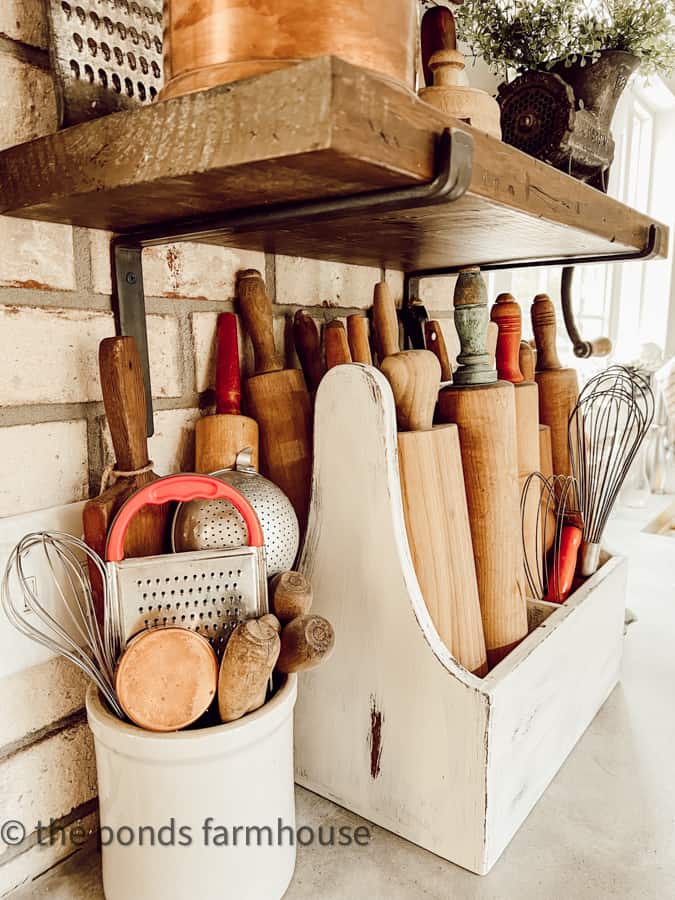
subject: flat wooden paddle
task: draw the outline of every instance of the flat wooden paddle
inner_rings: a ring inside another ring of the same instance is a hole
[[[141,362],[135,340],[130,337],[104,338],[99,348],[99,365],[103,399],[116,459],[116,470],[123,472],[132,472],[148,467],[149,461],[146,428],[146,406]],[[98,496],[88,501],[83,510],[84,539],[89,546],[104,559],[108,533],[117,512],[124,502],[140,488],[158,477],[153,471],[147,470],[134,475],[123,476]],[[125,543],[125,557],[139,557],[160,554],[164,551],[170,506],[147,506],[136,515],[127,533]],[[89,568],[98,614],[102,616],[102,588],[97,573]]]

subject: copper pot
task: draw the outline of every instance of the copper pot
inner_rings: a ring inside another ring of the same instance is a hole
[[[357,65],[372,69],[413,88],[416,39],[416,0],[387,0],[386,4],[366,0],[164,0],[164,49],[165,87],[161,96],[166,99],[285,67],[305,59],[334,54]]]

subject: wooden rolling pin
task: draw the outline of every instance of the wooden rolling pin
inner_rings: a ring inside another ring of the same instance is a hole
[[[316,391],[325,372],[325,367],[322,359],[320,335],[315,319],[302,310],[297,310],[294,319],[293,330],[295,347],[304,373],[308,389],[312,393]]]
[[[105,558],[105,548],[109,530],[119,509],[137,490],[159,477],[151,469],[148,451],[146,424],[146,402],[140,357],[134,339],[128,336],[103,339],[99,348],[99,367],[103,400],[115,455],[115,481],[99,495],[86,503],[83,512],[83,528],[85,541],[100,557]],[[135,516],[126,534],[124,558],[157,555],[164,553],[170,506],[146,506]],[[92,589],[100,621],[104,619],[102,585],[98,571],[90,565],[89,570]]]
[[[338,320],[333,320],[324,326],[324,344],[326,363],[326,369],[329,370],[338,365],[351,363],[352,359],[346,331],[344,325]]]
[[[300,616],[306,615],[310,611],[313,599],[311,584],[304,574],[296,571],[288,571],[275,576],[270,585],[270,607],[280,622],[286,623]]]
[[[218,704],[221,721],[225,723],[237,720],[244,715],[261,707],[265,702],[270,677],[279,657],[281,642],[277,626],[266,618],[258,620],[252,619],[242,623],[235,628],[226,646],[220,667],[218,683]]]
[[[247,379],[245,386],[247,409],[258,422],[260,433],[260,470],[288,496],[298,517],[301,530],[306,527],[311,481],[312,450],[310,398],[303,374],[299,369],[283,369],[283,361],[275,347],[273,331],[272,305],[266,293],[262,277],[257,270],[246,270],[239,275],[238,290],[242,316],[254,347],[256,375]]]
[[[505,293],[499,295],[491,311],[491,320],[497,324],[499,331],[496,349],[496,361],[499,378],[514,384],[515,394],[519,491],[521,498],[528,476],[540,469],[539,424],[539,403],[538,388],[534,380],[526,381],[520,366],[522,326],[522,315],[520,307],[511,294]],[[526,498],[527,507],[523,513],[523,540],[530,560],[536,558],[538,532],[539,508],[536,492],[529,491]],[[522,587],[525,591],[526,581],[523,571]],[[523,353],[526,363],[528,355]],[[527,366],[529,374],[531,368]]]
[[[487,673],[486,654],[461,461],[457,426],[447,425],[432,429],[432,421],[440,383],[441,368],[437,358],[430,351],[411,351],[386,357],[381,368],[391,385],[397,409],[399,465],[407,533],[412,556],[422,594],[439,636],[455,659],[468,670],[480,676]]]
[[[369,325],[367,317],[362,315],[351,315],[347,317],[347,329],[350,352],[351,352],[352,362],[372,365],[372,356],[369,338]]]
[[[285,625],[281,633],[281,651],[275,669],[284,674],[309,671],[316,668],[329,658],[335,646],[335,633],[330,623],[323,617],[316,615],[301,615]]]
[[[399,338],[399,325],[395,307],[389,287],[386,282],[381,282],[375,285],[372,313],[375,338],[375,344],[379,365],[388,357],[400,351]]]
[[[535,297],[531,310],[532,322],[537,351],[537,369],[535,377],[539,390],[540,420],[551,428],[551,439],[553,472],[557,475],[571,475],[571,470],[568,446],[568,421],[577,401],[579,392],[577,371],[572,368],[563,368],[558,357],[556,346],[556,317],[554,305],[547,294],[540,294]]]
[[[497,372],[490,369],[486,343],[488,320],[486,287],[478,269],[472,268],[460,273],[455,290],[455,322],[462,348],[458,360],[460,365],[454,376],[454,384],[441,390],[438,409],[441,421],[456,423],[459,429],[463,469],[488,663],[491,668],[507,655],[527,634],[526,602],[521,587],[523,564],[518,477],[515,389],[511,383],[497,380]]]
[[[257,421],[241,414],[241,390],[237,327],[237,317],[232,313],[221,313],[217,320],[216,397],[216,414],[201,419],[197,422],[195,431],[196,443],[196,471],[200,473],[210,473],[234,467],[238,453],[249,447],[253,450],[251,465],[258,470],[259,435]]]

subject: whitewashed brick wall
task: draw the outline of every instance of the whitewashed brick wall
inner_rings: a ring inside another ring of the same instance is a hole
[[[77,531],[79,516],[71,505],[97,492],[103,467],[115,461],[101,399],[97,359],[99,340],[115,332],[111,310],[110,234],[0,217],[0,564],[11,547],[2,545],[2,535],[22,530],[54,526],[61,518]],[[213,400],[216,314],[233,310],[237,271],[255,267],[266,274],[275,305],[275,336],[290,365],[297,365],[289,324],[298,306],[306,307],[320,324],[370,306],[374,283],[383,276],[379,270],[202,245],[172,245],[145,250],[143,260],[156,431],[148,446],[157,472],[165,474],[194,467],[194,424]],[[0,808],[5,818],[23,819],[29,833],[25,846],[0,849],[0,895],[52,865],[71,848],[38,849],[30,834],[40,816],[95,826],[95,766],[89,734],[83,718],[84,678],[68,663],[58,659],[23,668],[0,658]],[[43,0],[0,0],[0,150],[56,129],[56,104],[46,51],[47,35]],[[243,374],[252,373],[253,355],[249,339],[239,333]],[[395,272],[385,273],[396,297],[401,299],[402,277]],[[9,628],[0,611],[0,630]]]

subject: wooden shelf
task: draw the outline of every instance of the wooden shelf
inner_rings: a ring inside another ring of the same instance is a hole
[[[159,232],[181,219],[282,203],[341,196],[422,183],[434,177],[434,148],[443,129],[452,124],[471,134],[475,144],[472,176],[468,191],[460,200],[410,210],[336,218],[317,223],[273,227],[264,222],[197,239],[278,253],[411,270],[502,261],[639,251],[646,245],[653,220],[513,148],[443,116],[403,88],[335,58],[325,57],[252,79],[86,123],[0,153],[0,214],[123,232],[152,227]],[[660,228],[655,256],[667,255],[668,228]]]

